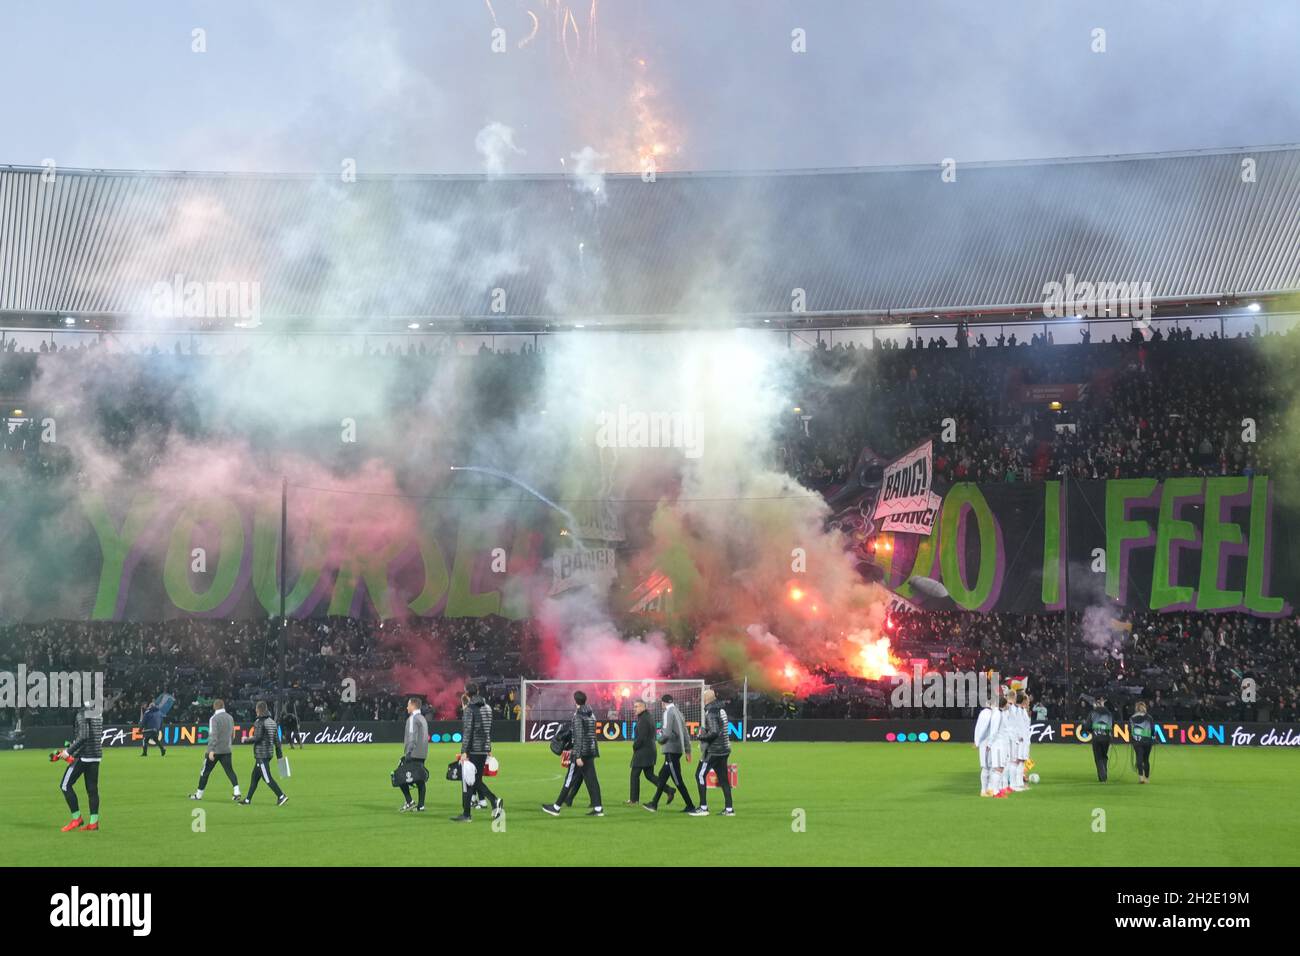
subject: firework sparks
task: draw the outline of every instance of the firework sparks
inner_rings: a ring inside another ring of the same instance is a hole
[[[599,2],[573,3],[562,0],[518,0],[513,10],[496,10],[492,0],[484,0],[494,27],[500,27],[517,36],[528,30],[516,43],[518,50],[534,46],[539,35],[545,33],[545,47],[562,57],[572,82],[576,84],[570,97],[580,116],[589,117],[590,135],[599,152],[609,157],[610,171],[640,173],[644,178],[670,168],[682,149],[680,135],[671,122],[660,91],[649,77],[650,64],[646,56],[627,57],[627,43],[619,53],[600,54],[599,36]],[[607,98],[612,92],[617,98],[612,101]]]
[[[532,42],[538,34],[540,22],[536,14],[530,10],[525,12],[531,19],[531,33],[526,37],[517,44],[518,49],[522,49]]]

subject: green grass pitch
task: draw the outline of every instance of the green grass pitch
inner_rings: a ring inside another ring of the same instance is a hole
[[[118,866],[203,865],[688,865],[997,865],[1012,860],[1024,865],[1300,865],[1300,816],[1294,812],[1300,761],[1294,751],[1247,748],[1157,747],[1153,755],[1154,784],[1139,787],[1125,748],[1118,746],[1110,783],[1098,784],[1085,745],[1041,745],[1033,753],[1042,782],[1029,792],[998,800],[979,798],[977,758],[969,744],[750,743],[732,751],[739,773],[735,819],[717,816],[722,797],[714,790],[710,819],[685,817],[672,807],[656,816],[622,803],[628,796],[628,745],[604,745],[599,765],[607,817],[586,818],[586,792],[557,820],[539,811],[559,791],[560,764],[544,745],[498,744],[501,774],[489,782],[506,801],[505,832],[495,832],[484,811],[466,826],[448,822],[459,806],[459,786],[442,778],[453,747],[431,746],[428,809],[424,814],[398,814],[401,796],[387,781],[401,748],[396,745],[317,745],[289,752],[294,776],[282,783],[291,800],[279,808],[263,786],[249,808],[230,803],[228,781],[216,770],[203,803],[189,801],[202,757],[199,748],[173,747],[166,758],[131,750],[108,750],[101,777],[101,832],[60,834],[68,815],[57,785],[65,764],[51,765],[42,751],[0,753],[0,865]],[[235,766],[246,789],[252,752],[239,748]],[[192,811],[205,810],[205,830],[196,833]],[[1097,809],[1104,811],[1105,832],[1095,831]]]

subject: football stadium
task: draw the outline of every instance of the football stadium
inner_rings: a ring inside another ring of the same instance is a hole
[[[302,157],[330,119],[326,94],[301,120],[271,130],[236,74],[269,51],[231,52],[248,11],[206,21],[202,3],[137,26],[143,62],[172,65],[180,89],[148,94],[207,104],[156,142],[126,107],[121,127],[38,146],[52,125],[28,109],[14,124],[29,130],[0,165],[0,865],[63,867],[90,885],[100,868],[607,867],[1140,868],[1244,868],[1300,865],[1300,550],[1300,150],[1246,113],[1223,128],[1191,109],[1105,153],[1081,135],[1052,157],[1016,140],[928,155],[827,148],[812,167],[797,146],[756,163],[725,146],[760,121],[717,92],[711,121],[685,53],[664,51],[656,7],[497,0],[450,14],[444,29],[484,50],[453,69],[407,59],[402,3],[315,54],[352,70],[345,49],[389,58],[362,98],[366,147]],[[783,56],[815,58],[834,17],[775,7],[741,28],[737,45],[768,34],[773,104],[830,81],[784,76]],[[1126,77],[1125,45],[1151,26],[1116,12],[1112,31],[1053,13],[1048,28]],[[521,113],[491,64],[551,96],[580,85],[572,125],[544,99]],[[482,82],[469,101],[495,109],[463,143],[444,99]],[[211,143],[243,103],[251,146]],[[442,145],[392,139],[417,116]],[[1241,75],[1293,84],[1243,52]],[[179,53],[150,53],[158,31],[181,29]],[[75,888],[53,925],[85,925]],[[140,80],[126,61],[113,93],[83,90],[91,105]],[[315,37],[316,12],[278,14]],[[230,115],[209,103],[227,84]],[[937,30],[931,11],[907,30]]]

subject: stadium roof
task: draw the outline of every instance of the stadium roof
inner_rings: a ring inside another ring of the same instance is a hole
[[[318,176],[54,170],[0,166],[0,314],[123,315],[147,313],[159,282],[247,283],[255,285],[261,320],[612,317],[790,315],[794,289],[805,290],[807,313],[829,315],[992,310],[1040,303],[1045,283],[1066,280],[1150,282],[1156,301],[1273,294],[1300,290],[1300,146],[957,166],[955,181],[945,182],[939,166],[765,173],[662,174],[649,184],[636,177],[357,176],[355,183]]]

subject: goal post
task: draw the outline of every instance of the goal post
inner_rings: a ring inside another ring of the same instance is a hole
[[[692,736],[697,736],[703,713],[702,695],[707,682],[701,679],[677,679],[643,678],[580,680],[537,680],[522,678],[520,684],[520,742],[549,742],[561,724],[571,719],[575,709],[573,694],[583,690],[596,719],[598,740],[631,740],[636,718],[635,701],[642,700],[658,726],[661,722],[665,705],[661,701],[662,695],[671,694]]]

